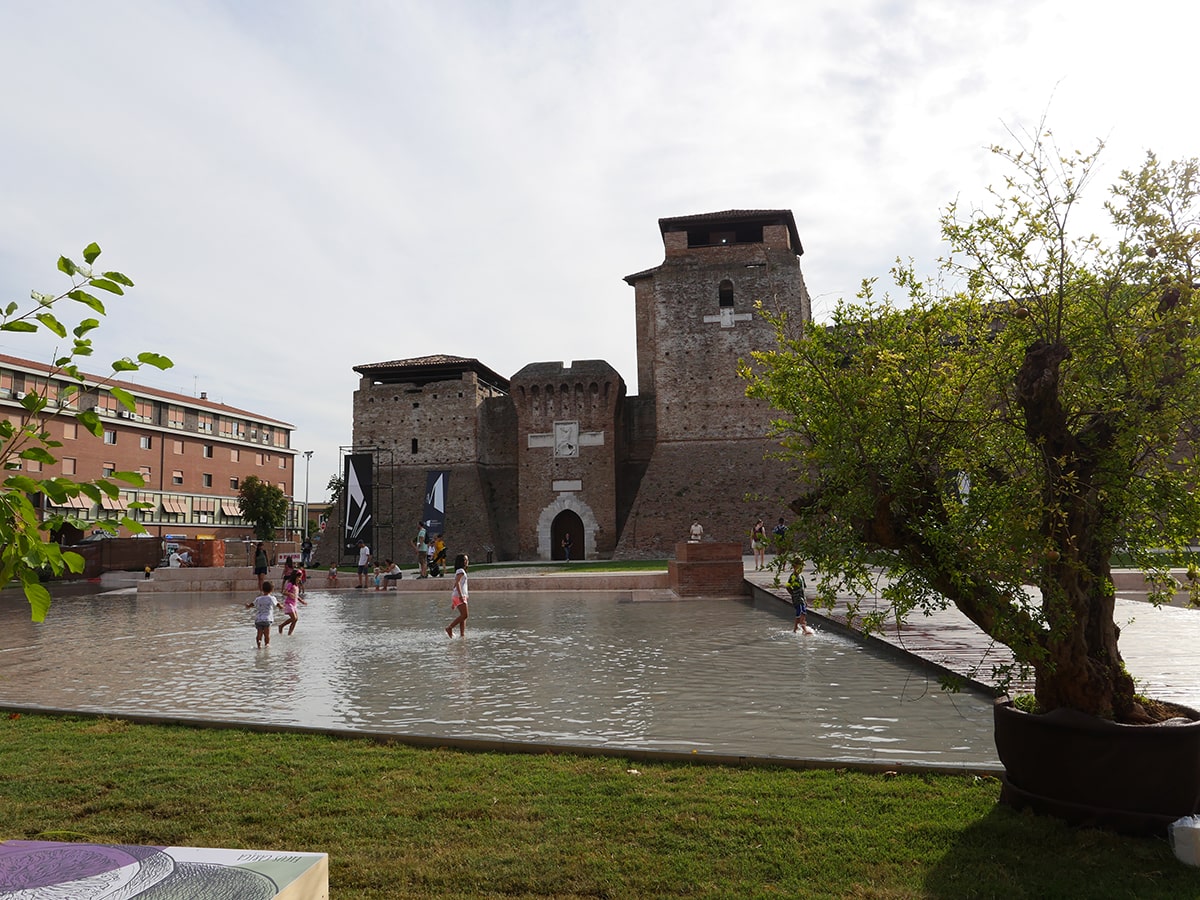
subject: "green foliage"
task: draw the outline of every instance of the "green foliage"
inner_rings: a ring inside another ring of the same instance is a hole
[[[904,293],[900,300],[875,296],[875,282],[866,281],[856,300],[840,302],[829,325],[797,336],[786,318],[772,315],[779,343],[743,366],[750,396],[767,400],[781,413],[773,429],[802,474],[791,535],[795,551],[825,573],[820,589],[827,599],[837,590],[862,598],[878,590],[891,604],[888,617],[954,604],[1035,672],[1041,707],[1069,706],[1113,718],[1136,716],[1132,682],[1120,666],[1109,563],[1116,548],[1125,546],[1143,569],[1162,576],[1200,532],[1200,505],[1191,490],[1200,472],[1191,440],[1200,421],[1200,350],[1192,305],[1200,241],[1200,189],[1195,161],[1163,165],[1151,154],[1139,171],[1122,173],[1106,205],[1111,227],[1106,239],[1069,230],[1097,154],[1058,153],[1049,134],[1040,133],[1014,152],[995,148],[1015,169],[987,210],[963,211],[953,204],[942,218],[942,231],[953,252],[932,282],[918,278],[911,264],[898,263],[891,276]]]
[[[276,530],[285,524],[289,504],[285,494],[280,488],[263,481],[254,476],[249,476],[243,482],[239,492],[238,503],[243,517],[253,525],[255,536],[260,540],[274,540]]]
[[[29,390],[21,400],[20,421],[0,421],[0,459],[6,474],[0,495],[0,586],[15,578],[22,584],[34,621],[43,621],[50,604],[50,595],[40,581],[46,576],[82,572],[84,560],[77,554],[63,551],[49,538],[66,524],[101,529],[115,535],[122,526],[133,534],[146,531],[140,523],[126,515],[117,520],[85,522],[68,513],[45,514],[36,502],[39,495],[61,507],[70,498],[82,495],[95,502],[120,495],[116,480],[139,487],[144,483],[140,473],[118,472],[109,477],[85,481],[62,476],[38,478],[22,471],[24,460],[51,466],[58,461],[54,451],[61,443],[51,438],[47,426],[52,419],[74,419],[97,438],[103,434],[103,422],[93,410],[78,411],[73,401],[83,386],[107,388],[129,411],[135,409],[133,397],[110,381],[118,373],[135,371],[145,365],[164,370],[173,364],[168,358],[154,353],[140,353],[136,359],[122,358],[111,363],[111,374],[97,381],[85,376],[75,360],[93,355],[90,333],[99,326],[98,318],[84,317],[70,330],[61,320],[57,309],[70,299],[103,316],[104,306],[89,290],[97,290],[120,296],[134,283],[125,275],[114,271],[95,273],[91,267],[102,251],[94,242],[83,250],[84,265],[60,256],[57,268],[70,279],[70,288],[58,295],[31,291],[32,306],[25,308],[12,301],[0,312],[0,332],[34,333],[43,328],[60,338],[72,337],[68,348],[57,351],[47,379],[52,389]]]

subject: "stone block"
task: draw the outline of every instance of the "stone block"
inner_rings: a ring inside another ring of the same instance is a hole
[[[144,896],[260,898],[264,900],[328,900],[328,854],[183,847],[112,845],[13,840],[0,843],[0,896],[99,898],[117,896],[131,900]]]

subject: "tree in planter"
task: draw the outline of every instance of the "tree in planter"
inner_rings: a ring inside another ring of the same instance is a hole
[[[1151,577],[1162,579],[1200,532],[1200,505],[1192,492],[1200,471],[1192,443],[1200,415],[1200,351],[1193,303],[1200,238],[1197,162],[1162,164],[1151,154],[1139,170],[1122,172],[1107,203],[1109,239],[1071,231],[1099,152],[1062,154],[1042,131],[1014,151],[995,149],[1014,169],[988,211],[963,212],[955,204],[942,216],[942,233],[953,250],[942,269],[961,289],[918,280],[911,265],[898,265],[892,275],[907,295],[903,304],[876,297],[869,281],[855,301],[840,303],[829,326],[794,335],[792,323],[766,312],[778,329],[778,348],[757,353],[743,369],[751,396],[767,400],[782,413],[774,424],[785,454],[796,461],[804,491],[794,503],[796,551],[824,573],[820,593],[828,603],[838,581],[860,601],[883,571],[887,609],[862,618],[867,629],[892,616],[953,604],[985,632],[1012,649],[1019,666],[1033,671],[1040,710],[1067,708],[1129,724],[1157,718],[1160,712],[1138,698],[1119,651],[1111,563],[1114,551],[1124,547]]]
[[[121,526],[134,534],[146,531],[140,523],[124,515],[119,519],[87,522],[68,512],[40,513],[36,502],[39,496],[61,510],[70,498],[82,496],[97,504],[103,496],[118,498],[120,481],[140,488],[144,482],[140,473],[115,472],[109,477],[82,481],[64,476],[37,478],[22,469],[30,462],[38,470],[58,462],[54,451],[62,443],[52,438],[47,425],[54,419],[74,419],[98,439],[104,432],[103,421],[94,409],[80,409],[80,392],[89,378],[78,367],[78,360],[93,353],[91,333],[100,326],[97,318],[86,315],[70,330],[70,347],[57,353],[41,388],[24,391],[19,418],[0,419],[0,458],[5,474],[0,495],[0,586],[15,578],[21,582],[34,621],[43,621],[50,606],[50,594],[41,582],[43,574],[80,573],[85,562],[79,554],[61,550],[50,538],[67,524],[79,528],[94,527],[115,535]],[[83,265],[61,256],[57,268],[71,280],[70,289],[58,295],[31,291],[32,304],[25,308],[13,301],[0,311],[0,332],[35,333],[43,328],[67,341],[69,332],[57,313],[67,301],[77,303],[99,316],[105,315],[105,305],[92,291],[121,295],[134,282],[117,271],[97,272],[91,268],[102,252],[94,242],[83,249]],[[111,381],[119,374],[140,369],[144,365],[166,370],[173,362],[157,353],[143,352],[136,359],[124,358],[112,363],[110,375],[92,383],[89,389],[106,388],[127,411],[136,411],[134,397]],[[148,503],[134,502],[128,508],[148,507]]]
[[[285,524],[288,508],[288,500],[281,489],[259,479],[255,476],[249,476],[243,482],[239,492],[238,502],[242,516],[252,524],[256,538],[263,541],[274,539],[276,530]]]

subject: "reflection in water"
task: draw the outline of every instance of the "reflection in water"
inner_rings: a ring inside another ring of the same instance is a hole
[[[273,634],[270,648],[255,650],[253,616],[240,594],[138,595],[119,593],[56,600],[45,624],[32,624],[23,598],[0,607],[0,702],[95,711],[139,713],[441,736],[748,755],[965,765],[995,762],[990,701],[972,694],[945,694],[930,676],[834,635],[793,635],[790,606],[762,607],[736,601],[631,602],[629,592],[547,593],[474,592],[466,639],[445,637],[449,598],[427,593],[311,590],[294,636]]]

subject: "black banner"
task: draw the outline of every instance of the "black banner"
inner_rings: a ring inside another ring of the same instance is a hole
[[[445,533],[446,508],[446,500],[449,471],[428,470],[422,517],[425,524],[431,542],[434,536]]]
[[[347,553],[356,553],[358,541],[363,541],[368,547],[372,547],[372,519],[373,457],[370,453],[349,454],[345,458],[343,494],[346,514],[345,519],[344,548]]]

